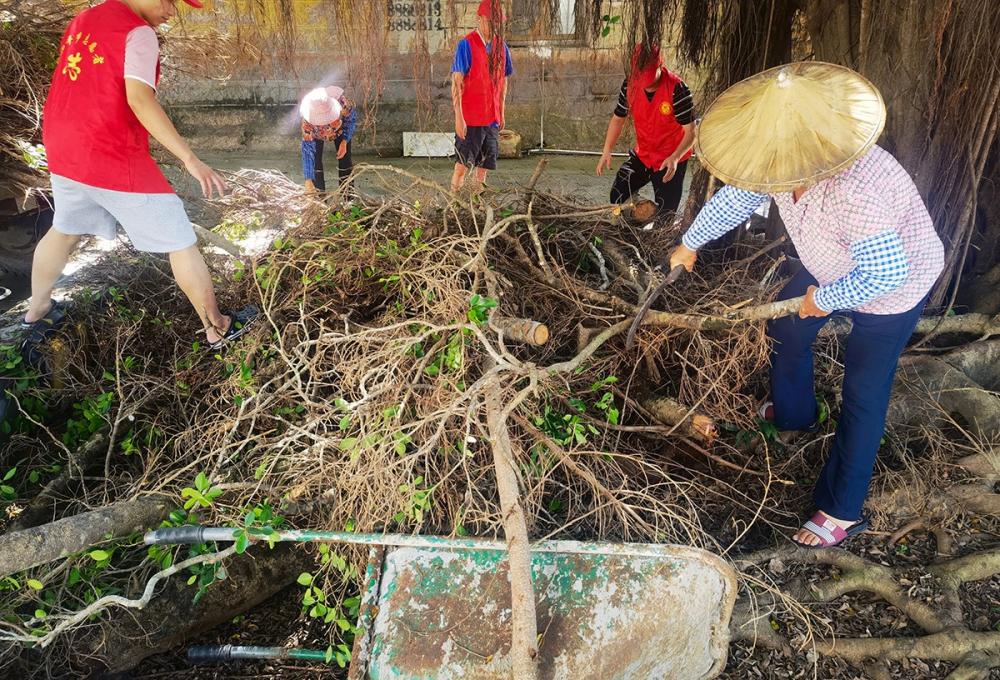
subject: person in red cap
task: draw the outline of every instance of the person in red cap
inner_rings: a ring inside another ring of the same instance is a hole
[[[455,114],[456,148],[457,157],[451,184],[452,191],[458,191],[463,183],[469,167],[474,167],[476,180],[481,184],[485,182],[488,171],[495,169],[499,146],[499,132],[504,126],[504,111],[507,88],[507,78],[514,73],[508,45],[498,35],[505,19],[499,0],[482,0],[477,11],[477,28],[459,41],[453,63],[452,99]]]
[[[43,114],[43,138],[51,178],[54,207],[53,226],[37,246],[33,258],[31,304],[24,320],[27,344],[40,342],[63,314],[50,296],[58,277],[84,234],[115,240],[119,223],[137,250],[168,253],[174,277],[200,317],[210,345],[215,349],[241,335],[259,312],[253,305],[225,314],[218,307],[209,270],[196,245],[196,236],[182,204],[149,152],[150,133],[170,152],[182,161],[187,171],[197,180],[206,198],[225,190],[225,181],[194,154],[155,99],[160,72],[158,39],[154,28],[170,20],[177,12],[175,0],[108,0],[83,11],[73,19],[60,42],[60,51]],[[185,0],[190,6],[201,8],[200,0]]]
[[[611,203],[628,202],[639,189],[649,183],[653,185],[658,221],[676,211],[679,203],[687,165],[695,139],[693,103],[690,90],[684,82],[663,65],[658,46],[646,52],[640,44],[633,53],[631,72],[622,84],[616,108],[609,122],[602,154],[595,171],[598,176],[611,167],[611,155],[631,112],[637,143],[618,172],[610,193]]]

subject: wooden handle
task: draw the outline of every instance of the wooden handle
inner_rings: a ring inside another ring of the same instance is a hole
[[[666,278],[666,283],[671,284],[675,283],[686,271],[683,265],[677,265],[671,269],[669,273]]]
[[[642,304],[629,329],[626,338],[626,349],[631,350],[634,346],[636,333],[644,317],[651,307],[653,303],[668,286],[676,282],[685,271],[685,268],[681,265],[676,265],[669,273],[665,280],[658,285]]]

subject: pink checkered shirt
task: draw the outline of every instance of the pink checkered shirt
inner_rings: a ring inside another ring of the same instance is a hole
[[[821,286],[816,295],[817,305],[827,310],[852,308],[864,313],[893,314],[910,310],[929,292],[943,268],[943,247],[926,208],[910,176],[891,154],[877,145],[846,170],[811,187],[796,203],[791,192],[773,196],[787,230],[804,265]],[[746,220],[768,197],[726,186],[706,206],[684,238],[684,244],[696,249]],[[710,210],[717,197],[719,205]]]

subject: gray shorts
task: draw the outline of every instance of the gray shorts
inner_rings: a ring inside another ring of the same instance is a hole
[[[98,188],[56,175],[51,175],[54,207],[53,228],[66,235],[93,235],[112,241],[117,237],[117,223],[121,225],[135,248],[143,252],[168,253],[184,249],[196,243],[196,235],[180,199],[176,194],[123,192]]]

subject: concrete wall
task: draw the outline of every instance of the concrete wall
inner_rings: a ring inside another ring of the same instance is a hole
[[[361,0],[288,0],[295,28],[295,47],[287,59],[280,57],[282,43],[275,16],[245,14],[252,0],[206,0],[206,11],[185,13],[182,29],[193,33],[214,25],[257,41],[263,65],[245,57],[236,63],[226,81],[171,76],[167,62],[160,94],[178,128],[201,150],[285,151],[298,143],[298,119],[295,106],[303,93],[318,85],[341,84],[355,100],[365,100],[365,88],[373,88],[370,75],[381,59],[383,80],[374,121],[369,115],[356,138],[355,149],[391,156],[402,152],[402,131],[449,131],[454,128],[450,96],[450,68],[456,42],[475,26],[476,0],[448,0],[422,3],[418,0],[380,0],[381,19],[389,29],[373,31],[370,35],[344,34],[337,16],[365,11]],[[599,149],[623,74],[617,30],[595,48],[572,35],[540,34],[535,21],[533,38],[526,33],[533,20],[512,13],[520,8],[528,11],[545,2],[521,0],[507,1],[514,31],[508,34],[515,69],[508,95],[507,126],[522,134],[524,148],[535,147],[541,139],[543,110],[545,147]],[[424,30],[416,28],[421,7],[425,7]],[[540,57],[539,47],[550,53]]]

